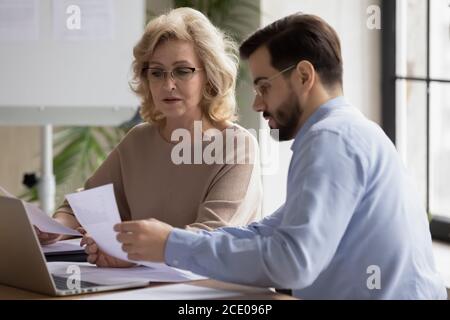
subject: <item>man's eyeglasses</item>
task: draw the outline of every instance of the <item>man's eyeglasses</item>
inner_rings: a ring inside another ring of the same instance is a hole
[[[283,70],[269,78],[259,80],[254,86],[254,93],[259,96],[262,97],[267,93],[267,91],[270,87],[270,82],[284,73],[294,68],[297,64],[295,64]]]
[[[186,81],[190,80],[196,72],[203,70],[203,69],[191,67],[177,67],[172,70],[168,71],[160,68],[145,68],[143,69],[149,81],[156,83],[164,81],[166,79],[166,75],[169,74],[173,80]]]

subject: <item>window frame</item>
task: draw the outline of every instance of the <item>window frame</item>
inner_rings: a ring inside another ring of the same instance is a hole
[[[431,23],[430,0],[427,0],[426,25],[426,77],[399,76],[397,73],[397,52],[396,43],[398,35],[397,24],[397,2],[400,0],[382,0],[381,4],[382,8],[382,44],[381,48],[382,64],[382,95],[381,99],[382,103],[382,126],[385,132],[395,145],[398,138],[396,134],[397,127],[396,108],[397,93],[396,86],[398,80],[406,80],[422,82],[426,84],[426,211],[431,219],[430,224],[431,233],[433,238],[450,242],[450,220],[448,217],[432,214],[430,207],[430,85],[433,83],[446,83],[450,84],[450,79],[430,78],[430,35]]]

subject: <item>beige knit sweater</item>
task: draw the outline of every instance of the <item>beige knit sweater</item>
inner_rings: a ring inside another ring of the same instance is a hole
[[[223,154],[230,158],[230,152],[244,152],[245,163],[205,164],[175,164],[171,157],[175,144],[168,142],[161,137],[157,126],[145,123],[133,128],[87,181],[83,188],[87,189],[111,183],[113,184],[117,203],[122,220],[134,220],[155,218],[176,227],[208,230],[229,225],[245,225],[261,218],[261,209],[262,191],[260,177],[258,149],[256,141],[250,133],[236,124],[221,133],[223,141],[231,134],[234,141],[246,139],[248,148],[238,150],[237,143],[231,148],[223,149]],[[74,215],[66,200],[56,211]],[[202,142],[202,150],[212,142]]]

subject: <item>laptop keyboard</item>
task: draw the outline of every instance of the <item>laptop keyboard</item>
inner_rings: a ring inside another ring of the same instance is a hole
[[[69,290],[69,288],[67,286],[67,280],[68,278],[52,275],[55,285],[58,290]],[[88,282],[86,281],[80,281],[80,289],[81,289],[89,288],[96,287],[102,286],[100,284]]]

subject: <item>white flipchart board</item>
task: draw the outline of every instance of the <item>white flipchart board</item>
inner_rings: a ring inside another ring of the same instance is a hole
[[[129,88],[128,83],[131,77],[132,50],[141,36],[145,23],[145,0],[0,0],[0,125],[44,125],[43,136],[46,140],[51,139],[51,125],[115,125],[133,117],[139,104],[139,100]],[[43,141],[43,170],[41,180],[50,179],[48,169],[52,170],[51,163],[51,141]],[[50,182],[45,193],[54,193]],[[51,206],[42,205],[46,211],[51,211]]]

